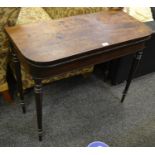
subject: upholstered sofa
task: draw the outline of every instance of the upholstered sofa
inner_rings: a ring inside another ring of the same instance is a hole
[[[8,85],[6,79],[6,74],[8,62],[12,67],[10,60],[8,56],[9,50],[9,45],[7,36],[5,34],[4,30],[4,26],[8,24],[8,22],[12,24],[10,25],[21,24],[25,24],[47,20],[53,20],[64,17],[76,15],[90,13],[106,10],[110,9],[108,8],[90,8],[92,7],[84,8],[56,8],[47,7],[45,8],[0,8],[0,18],[2,18],[2,20],[0,20],[0,92],[3,92],[8,90]],[[68,78],[68,77],[77,75],[82,74],[87,74],[92,72],[94,67],[95,66],[88,66],[90,67],[79,69],[81,70],[75,70],[62,75],[57,76],[49,78],[48,80],[44,81],[45,83],[50,82],[64,78]],[[22,70],[22,77],[23,87],[24,89],[28,88],[33,87],[33,81],[30,75],[26,72],[25,71],[23,66],[21,66]],[[113,8],[117,10],[120,8]]]
[[[2,92],[4,97],[9,99],[9,96],[7,92],[8,88],[7,80],[6,79],[7,65],[9,60],[7,59],[9,58],[8,56],[9,46],[8,39],[4,31],[4,27],[9,24],[14,25],[15,25],[16,22],[20,11],[20,8],[14,7],[10,8],[5,7],[1,8],[0,9],[0,92]]]

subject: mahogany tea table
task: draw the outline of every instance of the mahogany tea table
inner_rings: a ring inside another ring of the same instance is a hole
[[[136,53],[132,63],[128,78],[127,83],[122,96],[121,102],[123,102],[127,93],[129,87],[134,73],[138,65],[142,55],[145,46],[145,42],[150,38],[152,32],[147,26],[133,18],[121,11],[104,11],[102,12],[68,17],[61,19],[38,23],[29,24],[23,25],[19,25],[5,28],[6,32],[10,39],[10,43],[12,47],[11,51],[14,63],[21,102],[22,108],[24,113],[26,112],[23,93],[21,75],[20,63],[22,63],[27,71],[31,74],[35,83],[34,89],[36,104],[37,121],[38,127],[39,140],[42,141],[42,80],[46,78],[64,73],[73,70],[78,69],[92,65],[94,65],[131,54],[132,53]]]

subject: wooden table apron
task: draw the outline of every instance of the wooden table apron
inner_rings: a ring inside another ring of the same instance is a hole
[[[35,83],[34,89],[36,104],[37,119],[38,129],[39,139],[41,142],[42,138],[42,80],[48,78],[48,77],[57,75],[68,72],[73,70],[78,69],[92,65],[94,65],[108,61],[114,59],[122,57],[129,54],[136,53],[132,63],[131,67],[125,88],[123,94],[121,101],[122,103],[124,100],[128,90],[134,73],[138,65],[141,58],[143,49],[144,49],[146,40],[150,39],[150,35],[144,36],[143,37],[134,39],[130,41],[120,43],[120,44],[111,45],[101,48],[93,50],[91,50],[87,52],[81,52],[81,53],[53,61],[41,62],[34,61],[29,59],[22,54],[21,50],[17,47],[15,42],[14,41],[10,36],[8,30],[7,33],[9,35],[11,44],[12,46],[12,55],[15,67],[16,74],[18,86],[18,90],[19,90],[22,107],[24,114],[26,111],[24,101],[24,97],[23,93],[20,68],[20,62],[24,65],[25,69],[31,74]]]
[[[128,43],[124,45],[122,45],[112,48],[103,49],[95,50],[95,52],[86,54],[81,56],[77,56],[68,60],[63,60],[59,62],[53,63],[36,63],[29,60],[28,60],[22,56],[18,49],[17,49],[13,43],[12,44],[13,50],[17,55],[19,59],[29,74],[32,75],[33,79],[44,79],[71,71],[77,69],[79,69],[85,67],[102,63],[131,54],[136,52],[141,51],[145,48],[145,41],[149,38],[144,38],[144,39],[132,42],[133,43]]]

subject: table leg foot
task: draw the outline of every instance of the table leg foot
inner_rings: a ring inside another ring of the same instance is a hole
[[[26,114],[26,109],[25,105],[22,105],[22,110],[23,114]]]
[[[125,98],[126,94],[123,94],[121,100],[121,102],[122,104]]]
[[[39,140],[41,143],[42,139],[42,136],[39,136]]]
[[[123,101],[124,101],[128,91],[133,77],[135,72],[142,57],[143,51],[138,51],[140,52],[137,52],[133,60],[129,73],[127,80],[127,82],[124,90],[123,93],[121,100],[121,103],[123,103]]]
[[[42,132],[43,131],[38,131],[39,142],[40,141],[42,141],[42,135],[43,137]]]
[[[40,79],[34,79],[35,84],[34,88],[35,98],[36,106],[37,120],[38,131],[39,141],[42,141],[42,131],[43,133],[42,126],[42,83]]]

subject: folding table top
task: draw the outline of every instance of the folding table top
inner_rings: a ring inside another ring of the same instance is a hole
[[[45,22],[13,26],[15,27],[6,27],[6,31],[9,36],[22,55],[28,60],[41,63],[46,62],[52,62],[63,59],[68,59],[73,57],[79,55],[85,54],[89,52],[95,52],[94,49],[106,49],[112,46],[117,46],[122,43],[126,44],[133,41],[142,39],[151,35],[151,30],[144,24],[131,17],[125,13],[121,11],[116,12],[112,11],[104,11],[102,12],[68,17],[56,20],[53,20]]]

